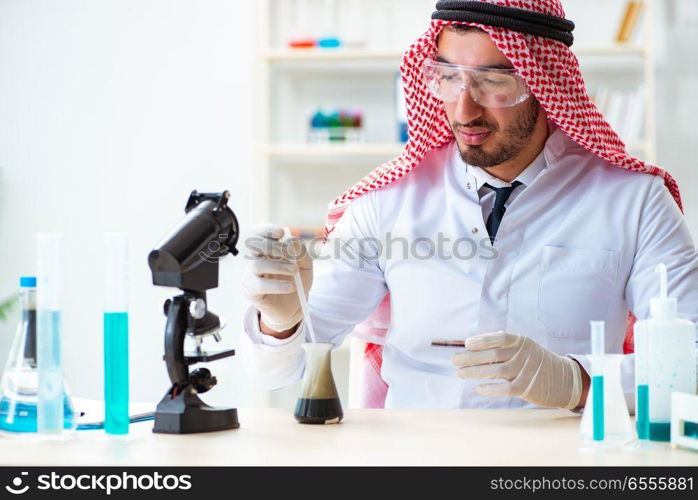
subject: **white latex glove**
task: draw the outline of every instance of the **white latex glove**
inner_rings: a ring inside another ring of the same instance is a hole
[[[292,328],[302,320],[303,315],[293,276],[299,269],[306,298],[312,285],[313,273],[313,265],[312,258],[300,239],[286,236],[282,227],[271,224],[262,224],[255,227],[247,245],[247,258],[251,260],[245,271],[242,282],[243,293],[260,312],[262,321],[272,330],[280,332]],[[297,261],[293,258],[298,255],[302,256]]]
[[[553,353],[527,337],[501,331],[471,337],[465,340],[466,351],[452,355],[452,363],[459,367],[458,374],[461,378],[481,378],[503,379],[504,382],[480,384],[476,391],[482,396],[512,396],[519,397],[540,406],[573,409],[579,405],[582,392],[582,376],[580,368],[573,359]]]

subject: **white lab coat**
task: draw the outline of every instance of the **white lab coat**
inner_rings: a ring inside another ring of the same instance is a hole
[[[668,266],[669,293],[678,299],[679,314],[695,322],[698,318],[698,258],[686,222],[660,177],[620,169],[590,153],[554,126],[539,157],[516,179],[524,183],[512,193],[493,248],[484,225],[495,195],[481,183],[491,179],[481,170],[465,165],[454,142],[430,152],[412,172],[391,185],[354,199],[326,244],[328,272],[317,274],[308,299],[317,339],[337,344],[376,308],[388,290],[391,295],[391,322],[383,353],[382,376],[389,386],[386,408],[511,408],[533,406],[520,398],[485,398],[474,391],[479,381],[459,379],[449,359],[454,349],[430,347],[433,338],[461,339],[478,334],[500,330],[527,336],[558,354],[575,356],[589,372],[586,354],[590,352],[590,320],[605,320],[607,353],[622,353],[628,308],[640,319],[648,317],[649,300],[659,292],[655,266],[662,261]],[[294,336],[281,341],[259,333],[256,311],[251,307],[245,315],[242,354],[255,377],[271,390],[292,383],[302,375],[304,363],[300,345],[308,335],[303,325]],[[463,239],[458,247],[446,243],[442,253],[426,259],[431,241],[436,245],[440,234],[451,241],[467,237],[476,243],[477,255],[471,259],[472,244]],[[633,355],[627,355],[622,366],[622,382],[629,404],[633,405]],[[358,254],[358,244],[350,238],[376,238],[365,242],[362,257],[331,254],[337,240]],[[404,238],[415,250],[406,260],[397,238]],[[393,239],[391,256],[385,251],[390,234]]]

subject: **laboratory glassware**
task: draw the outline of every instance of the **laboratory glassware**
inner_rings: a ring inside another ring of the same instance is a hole
[[[331,370],[331,351],[334,344],[328,343],[305,343],[301,346],[305,352],[305,369],[301,387],[301,391],[295,407],[294,416],[300,423],[311,424],[328,424],[340,422],[343,417],[343,412]]]
[[[63,377],[61,343],[62,331],[61,290],[62,270],[62,235],[55,233],[38,233],[36,237],[37,303],[37,360],[38,382],[37,419],[37,432],[46,435],[61,435],[65,426],[65,407],[68,396]]]
[[[36,298],[36,277],[20,277],[20,297],[21,317],[2,377],[0,400],[0,429],[11,432],[22,433],[37,433],[37,407],[39,384],[37,365],[37,321]],[[65,391],[62,404],[64,429],[72,429],[75,425],[75,416],[69,396]]]
[[[591,341],[592,345],[591,364],[591,384],[584,409],[580,430],[580,435],[583,441],[593,449],[619,446],[629,441],[633,437],[630,419],[621,384],[621,366],[624,356],[620,354],[605,354],[604,322],[591,321]]]
[[[294,416],[300,423],[311,424],[328,424],[340,422],[343,417],[343,412],[331,369],[331,354],[333,343],[318,343],[313,326],[308,303],[302,282],[299,269],[294,275],[295,286],[303,314],[303,327],[307,328],[311,341],[302,345],[305,355],[305,367],[300,394],[295,407]],[[297,263],[300,254],[305,248],[301,245],[295,245],[293,240],[286,240],[292,255],[292,260]],[[290,228],[284,228],[286,239],[291,236]]]
[[[640,342],[637,347],[636,364],[638,387],[647,384],[642,394],[646,401],[643,410],[643,429],[652,441],[669,441],[671,433],[671,395],[675,392],[696,394],[696,336],[695,325],[691,321],[677,317],[677,298],[668,297],[667,270],[665,264],[659,264],[656,269],[659,276],[659,296],[650,299],[650,319],[636,322],[635,331]]]
[[[105,286],[103,326],[104,342],[104,389],[105,411],[104,431],[109,434],[127,434],[129,429],[129,399],[128,338],[129,333],[128,316],[128,240],[125,234],[108,233],[104,235],[105,275]]]

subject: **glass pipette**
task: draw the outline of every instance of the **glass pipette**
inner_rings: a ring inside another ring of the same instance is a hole
[[[310,316],[309,307],[300,274],[300,267],[298,267],[298,271],[294,275],[294,281],[297,293],[301,306],[304,322],[307,327],[310,337],[312,343],[317,343]],[[287,238],[291,236],[290,230],[288,227],[284,227],[284,231]],[[293,256],[290,260],[298,266],[298,255]]]
[[[305,294],[304,289],[300,275],[300,268],[294,275],[294,280],[303,315],[304,321],[308,329],[311,341],[311,342],[316,343],[316,339],[310,316],[308,303]],[[293,260],[297,263],[296,259]]]

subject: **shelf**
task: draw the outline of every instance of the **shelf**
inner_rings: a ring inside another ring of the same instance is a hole
[[[391,50],[357,49],[342,48],[334,49],[292,49],[282,48],[280,49],[273,49],[257,54],[261,58],[271,62],[278,61],[298,61],[351,60],[361,60],[400,61],[403,55],[403,51]]]
[[[572,52],[576,55],[631,55],[633,54],[643,56],[646,54],[645,46],[629,44],[611,43],[613,44],[583,45],[576,47],[572,46]]]
[[[266,154],[276,157],[314,157],[337,156],[366,157],[384,156],[388,157],[397,156],[402,152],[404,145],[400,143],[380,143],[362,142],[360,143],[311,144],[302,143],[270,144],[263,149]]]
[[[310,61],[339,61],[343,60],[350,61],[401,61],[403,54],[403,50],[353,49],[348,48],[328,49],[319,49],[315,48],[301,49],[279,48],[265,51],[258,53],[258,57],[269,62]],[[597,44],[581,45],[577,47],[572,46],[572,51],[577,55],[628,55],[635,54],[643,57],[646,53],[644,45],[610,43],[608,44]]]

